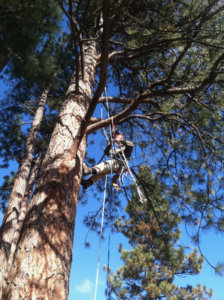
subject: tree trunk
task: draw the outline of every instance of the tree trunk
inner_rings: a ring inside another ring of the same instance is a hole
[[[85,79],[79,80],[79,93],[75,92],[76,84],[74,79],[75,73],[67,92],[65,101],[62,107],[44,160],[40,172],[40,177],[37,183],[25,220],[16,252],[13,267],[7,279],[7,289],[4,290],[3,299],[68,299],[70,269],[72,257],[72,250],[75,218],[82,172],[82,165],[85,154],[86,146],[86,142],[85,137],[81,143],[76,157],[69,156],[69,151],[74,143],[78,130],[88,108],[91,98],[93,89],[97,55],[95,41],[87,43],[84,50],[85,56]]]
[[[18,238],[18,231],[20,231],[22,227],[23,221],[20,215],[21,205],[23,201],[23,206],[24,208],[25,204],[23,200],[30,172],[31,164],[32,163],[36,139],[42,119],[48,92],[47,88],[42,94],[41,98],[39,102],[31,128],[26,143],[22,160],[18,171],[16,176],[6,212],[3,221],[0,233],[1,233],[0,248],[0,260],[1,264],[0,275],[0,282],[3,282],[2,278],[6,276],[6,268],[10,268],[8,259],[12,252],[14,252],[17,244]],[[17,220],[20,219],[20,222]]]

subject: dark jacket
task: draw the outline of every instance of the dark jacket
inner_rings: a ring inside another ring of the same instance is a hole
[[[114,155],[113,156],[114,158],[120,160],[124,160],[124,158],[123,154],[124,154],[126,159],[129,160],[130,160],[131,155],[133,150],[134,144],[133,142],[126,140],[124,140],[119,142],[118,148],[117,148],[112,151],[111,152],[111,147],[112,147],[111,143],[108,144],[104,151],[104,153],[108,156]]]

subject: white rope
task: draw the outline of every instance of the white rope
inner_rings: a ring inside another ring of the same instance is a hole
[[[108,118],[110,118],[110,109],[108,99],[107,90],[105,86],[105,92],[104,90],[106,100],[106,104],[107,108]],[[111,143],[112,141],[112,134],[113,120],[113,116],[111,117],[112,119],[112,126],[111,124],[110,129]]]
[[[108,118],[110,118],[109,107],[108,98],[107,91],[106,86],[104,91],[106,100],[107,112]],[[103,128],[103,132],[108,142],[110,140],[112,141],[112,130],[110,125],[110,138],[108,136],[104,127]],[[103,119],[103,109],[101,109],[101,119]],[[112,126],[113,124],[113,116],[112,118]]]
[[[105,188],[104,193],[103,206],[102,210],[101,227],[100,235],[99,248],[98,256],[97,271],[96,276],[95,291],[94,300],[96,300],[97,294],[98,283],[99,271],[100,259],[101,249],[101,245],[103,233],[104,214],[105,210],[106,195],[107,181],[107,176],[106,174],[105,183]]]
[[[107,140],[108,142],[109,140],[108,136],[104,127],[103,128],[103,132]],[[101,109],[101,119],[103,119],[103,109]]]

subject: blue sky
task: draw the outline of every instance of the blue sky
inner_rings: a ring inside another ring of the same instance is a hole
[[[86,206],[79,206],[77,213],[75,233],[74,243],[73,258],[70,286],[70,295],[69,300],[77,299],[84,300],[89,300],[94,299],[94,291],[97,266],[99,242],[99,237],[92,233],[89,236],[88,240],[90,241],[91,245],[90,249],[85,248],[84,243],[87,230],[83,225],[82,222],[83,217],[88,209],[92,210],[95,205],[100,206],[92,198]],[[205,285],[209,288],[213,288],[214,295],[212,299],[217,300],[224,300],[224,278],[216,275],[211,267],[205,262],[202,273],[196,276],[177,277],[175,283],[184,286],[188,284],[195,286],[198,284]],[[224,247],[224,237],[213,232],[209,232],[202,235],[201,249],[211,263],[216,264],[224,259],[223,249]],[[98,291],[97,296],[97,300],[104,300],[105,296],[104,292],[106,288],[106,284],[105,279],[106,275],[104,271],[102,271],[103,265],[107,265],[107,247],[108,240],[105,240],[102,245],[101,256]],[[121,242],[124,246],[124,249],[128,247],[127,241],[120,235],[113,234],[111,238],[111,253],[110,266],[114,272],[121,264],[117,247]],[[189,240],[183,232],[183,236],[180,242],[192,249],[193,247]]]
[[[84,206],[79,204],[77,212],[74,241],[73,256],[70,283],[70,289],[69,300],[90,300],[94,299],[94,293],[97,267],[99,243],[99,237],[94,233],[90,233],[88,236],[88,240],[91,245],[90,249],[85,247],[85,238],[88,230],[83,223],[83,218],[87,213],[88,211],[95,210],[100,206],[100,203],[96,201],[96,199],[90,195],[88,203]],[[209,288],[213,289],[214,293],[213,300],[224,300],[224,277],[220,277],[215,274],[213,268],[212,270],[205,261],[201,275],[193,276],[180,277],[176,279],[176,283],[184,286],[188,284],[195,286],[198,284],[205,285]],[[203,233],[201,247],[208,260],[214,265],[221,261],[224,261],[224,236],[218,235],[213,232],[208,232],[204,235]],[[102,266],[107,264],[108,239],[107,238],[102,242],[101,251],[98,286],[97,300],[104,300],[105,296],[106,282],[105,283],[106,274]],[[110,261],[110,266],[113,272],[119,267],[121,263],[118,251],[118,246],[121,242],[124,248],[128,247],[127,241],[119,234],[111,234]],[[0,184],[1,186],[3,177],[12,171],[16,171],[17,165],[15,164],[11,164],[8,169],[0,169]],[[189,240],[184,233],[181,242],[186,246],[193,247]],[[97,158],[101,156],[102,150],[102,145],[96,150]],[[0,85],[0,94],[2,95],[5,86]],[[108,230],[105,236],[108,237]],[[2,213],[0,216],[2,223]],[[102,194],[102,201],[103,199],[103,192]]]

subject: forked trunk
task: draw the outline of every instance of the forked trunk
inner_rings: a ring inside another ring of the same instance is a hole
[[[91,99],[93,88],[96,64],[96,45],[94,41],[85,46],[85,80],[79,80],[79,93],[75,92],[75,81],[72,80],[67,93],[65,101],[59,114],[58,120],[49,145],[48,150],[42,165],[39,178],[25,220],[16,252],[13,266],[7,280],[7,288],[4,290],[3,299],[68,299],[68,294],[70,270],[72,256],[72,250],[75,218],[79,192],[80,182],[82,174],[82,165],[85,154],[86,146],[85,138],[81,143],[77,154],[75,158],[69,155],[69,151],[72,147],[81,122],[85,115]]]

